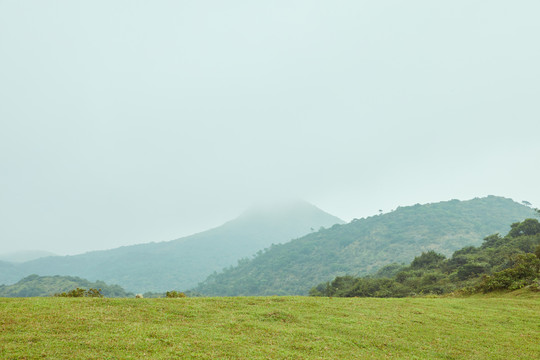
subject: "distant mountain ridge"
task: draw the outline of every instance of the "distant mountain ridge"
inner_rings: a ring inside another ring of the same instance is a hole
[[[0,274],[0,284],[11,283],[31,274],[46,275],[65,275],[81,277],[92,281],[99,280],[120,285],[129,291],[138,292],[161,292],[174,289],[182,290],[194,287],[212,273],[236,264],[240,259],[251,256],[273,244],[283,243],[306,234],[320,228],[344,222],[340,219],[329,214],[306,202],[296,201],[272,206],[257,207],[247,211],[237,218],[213,229],[172,241],[126,246],[110,250],[97,251],[71,256],[58,256],[43,258],[19,264],[0,264],[0,268],[5,266],[8,272]]]
[[[1,279],[0,284],[11,284],[16,282],[22,278],[24,273],[13,263],[4,261],[0,261],[0,275]]]
[[[28,250],[24,251],[19,251],[7,253],[0,254],[0,261],[11,262],[17,263],[29,261],[44,257],[52,256],[56,256],[56,254],[48,251],[38,250]]]
[[[310,288],[324,282],[346,274],[358,276],[368,274],[387,264],[395,262],[408,263],[421,252],[432,250],[448,256],[460,248],[471,245],[480,245],[484,237],[494,233],[507,233],[511,224],[535,216],[534,210],[510,199],[492,196],[465,201],[454,200],[430,204],[401,207],[392,212],[353,221],[344,225],[335,225],[328,229],[313,233],[285,244],[276,245],[252,259],[244,261],[237,266],[211,276],[192,290],[204,295],[215,296],[260,295],[307,295]]]

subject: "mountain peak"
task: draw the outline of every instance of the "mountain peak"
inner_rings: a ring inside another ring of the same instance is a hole
[[[344,221],[322,210],[316,206],[302,199],[279,199],[279,200],[259,202],[255,203],[240,215],[238,219],[245,218],[255,218],[259,217],[267,219],[276,217],[279,218],[287,218],[310,217],[318,215],[333,218],[334,223],[344,223]]]
[[[165,242],[136,245],[66,257],[55,257],[40,259],[20,265],[17,269],[22,275],[35,273],[42,275],[51,274],[79,276],[93,281],[98,279],[111,283],[116,283],[131,291],[143,292],[148,291],[164,291],[172,289],[187,289],[195,286],[214,272],[236,264],[239,259],[249,257],[275,244],[284,243],[312,232],[322,227],[328,227],[343,221],[304,201],[291,200],[258,204],[245,212],[237,218],[215,228],[175,240]],[[0,271],[0,282],[12,279],[7,277],[7,272]]]

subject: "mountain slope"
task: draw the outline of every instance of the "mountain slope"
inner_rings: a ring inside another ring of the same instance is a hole
[[[230,268],[219,274],[214,274],[193,290],[206,295],[233,296],[238,295],[307,294],[310,288],[320,283],[344,274],[359,275],[367,274],[389,263],[396,262],[410,262],[415,256],[423,251],[433,250],[448,256],[454,251],[469,245],[480,245],[484,237],[490,234],[507,232],[511,223],[533,216],[534,211],[509,199],[492,196],[465,201],[455,200],[431,204],[401,207],[390,213],[353,221],[349,224],[339,225],[308,235],[285,244],[273,246],[253,259],[244,261],[234,268]]]
[[[0,276],[2,280],[0,283],[1,285],[2,281],[5,283],[13,283],[17,281],[22,277],[24,276],[22,271],[16,267],[16,265],[12,263],[3,261],[0,261]]]
[[[250,256],[274,243],[282,243],[303,235],[322,226],[329,226],[343,221],[305,202],[295,202],[276,206],[258,207],[243,214],[238,218],[217,228],[169,242],[153,243],[122,247],[110,250],[92,252],[75,256],[49,257],[15,265],[23,277],[30,274],[49,275],[65,275],[78,276],[91,280],[101,280],[119,285],[130,291],[142,292],[151,291],[161,292],[174,289],[183,290],[194,286],[214,272],[235,264],[241,258]],[[0,283],[7,280],[0,278]]]

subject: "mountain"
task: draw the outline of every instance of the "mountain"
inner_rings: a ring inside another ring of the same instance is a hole
[[[0,254],[0,261],[13,262],[19,263],[33,260],[44,257],[51,256],[55,256],[56,254],[47,251],[37,250],[31,250],[27,251],[20,251],[8,253]]]
[[[4,282],[10,284],[15,282],[22,278],[24,276],[22,271],[14,264],[10,262],[0,261],[0,276],[2,280],[0,283]]]
[[[330,226],[343,221],[305,202],[298,201],[269,206],[260,206],[247,211],[236,219],[210,230],[172,241],[127,246],[109,250],[91,252],[79,255],[47,257],[20,264],[13,264],[22,277],[32,274],[47,275],[65,275],[78,276],[92,280],[101,280],[119,285],[130,291],[139,292],[161,292],[175,289],[182,290],[192,288],[214,272],[235,264],[239,259],[251,256],[274,243],[283,243],[325,226]],[[0,283],[10,281],[0,273]]]
[[[408,263],[421,252],[432,250],[448,256],[462,247],[480,245],[485,236],[495,233],[506,233],[509,229],[509,224],[534,216],[535,212],[530,208],[505,198],[489,196],[466,201],[454,200],[430,204],[401,207],[392,212],[353,221],[344,225],[335,225],[330,228],[313,233],[285,244],[275,245],[252,259],[240,262],[237,266],[225,270],[221,273],[212,275],[192,291],[206,295],[221,296],[254,295],[306,295],[313,286],[346,274],[358,276],[368,274],[391,262]]]
[[[87,280],[76,277],[64,276],[39,276],[34,274],[26,277],[15,284],[11,285],[0,285],[0,297],[30,297],[51,296],[58,293],[68,292],[77,288],[92,289],[102,289],[101,293],[106,297],[129,297],[134,295],[127,292],[118,285],[108,285],[102,281],[95,282],[91,282]]]

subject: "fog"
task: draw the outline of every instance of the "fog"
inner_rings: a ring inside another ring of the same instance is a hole
[[[214,227],[238,215],[255,202],[299,197],[347,221],[405,205],[495,195],[528,201],[540,208],[540,141],[540,46],[540,3],[536,1],[300,1],[24,1],[0,1],[0,253],[33,249],[69,254],[145,242],[169,240]]]

